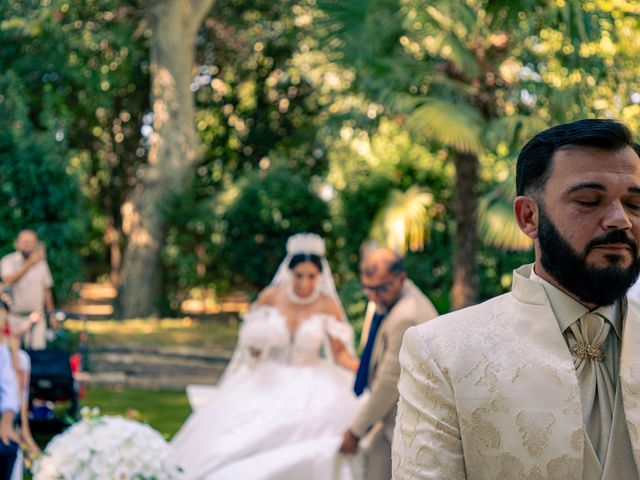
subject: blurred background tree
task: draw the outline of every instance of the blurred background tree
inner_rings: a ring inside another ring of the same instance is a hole
[[[86,217],[76,177],[67,172],[63,148],[50,131],[38,131],[33,125],[29,117],[33,114],[25,105],[25,92],[13,73],[9,71],[0,81],[0,170],[0,224],[0,244],[4,245],[4,255],[14,249],[12,245],[19,231],[25,228],[33,228],[47,245],[48,262],[55,273],[54,291],[56,298],[66,298],[73,282],[83,278],[83,266],[78,251],[87,239],[84,233],[86,226]]]
[[[117,311],[120,318],[145,317],[160,313],[159,300],[161,296],[160,258],[163,247],[166,228],[166,210],[177,195],[181,193],[191,177],[202,152],[200,143],[195,131],[194,104],[191,86],[195,61],[195,39],[201,24],[214,0],[153,0],[145,3],[145,16],[150,30],[150,65],[151,105],[153,116],[151,138],[147,164],[138,170],[139,177],[121,207],[126,244],[118,286]]]
[[[417,142],[429,142],[444,147],[456,170],[450,207],[455,220],[454,249],[454,281],[451,292],[453,307],[458,308],[477,302],[477,218],[478,200],[484,189],[479,180],[484,156],[508,158],[516,154],[523,142],[548,125],[603,113],[616,117],[623,104],[633,103],[628,91],[630,85],[637,87],[638,76],[628,75],[632,54],[625,44],[633,30],[633,43],[637,44],[637,5],[633,2],[617,2],[615,10],[609,2],[582,2],[573,0],[521,1],[488,0],[479,2],[463,2],[412,0],[320,0],[319,4],[324,14],[318,22],[336,59],[357,75],[356,89],[384,107],[385,115],[395,115]],[[526,245],[517,234],[508,245],[504,239],[508,229],[497,234],[500,245],[520,248]],[[495,195],[495,201],[482,206],[484,216],[503,205]],[[483,221],[484,238],[491,238],[495,222]],[[617,107],[602,98],[605,91],[619,102]],[[625,65],[625,75],[611,68],[614,64]]]
[[[123,303],[131,305],[144,296],[145,309],[122,314],[174,313],[195,288],[221,292],[241,288],[253,295],[268,282],[283,253],[286,236],[300,230],[313,230],[326,236],[331,260],[350,318],[359,318],[364,302],[358,289],[357,268],[360,245],[371,237],[406,252],[408,273],[443,312],[495,295],[510,288],[512,268],[531,259],[530,243],[517,231],[511,211],[514,160],[524,141],[546,126],[583,117],[621,118],[636,131],[640,114],[638,5],[630,1],[525,0],[521,1],[332,0],[312,1],[218,0],[212,4],[193,33],[194,47],[182,59],[182,105],[194,109],[185,117],[169,115],[181,125],[164,131],[151,96],[153,35],[162,2],[106,0],[7,0],[0,9],[0,64],[2,68],[0,156],[2,187],[0,254],[8,253],[17,230],[31,225],[66,259],[54,267],[56,278],[110,281],[120,286]],[[122,268],[123,251],[131,245],[131,232],[123,229],[122,207],[150,182],[159,187],[144,211],[160,219],[151,236],[158,245],[132,271],[154,272],[152,286],[145,294]],[[153,177],[149,151],[170,143],[164,161],[185,167],[184,173]],[[184,156],[170,135],[193,124],[192,156]]]

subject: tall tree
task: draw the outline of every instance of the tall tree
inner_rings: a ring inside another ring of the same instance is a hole
[[[489,150],[513,155],[522,142],[548,124],[597,113],[592,91],[596,84],[611,91],[620,91],[621,75],[610,68],[615,62],[610,50],[626,30],[634,31],[633,2],[620,2],[620,9],[614,13],[604,2],[591,2],[588,6],[576,0],[471,1],[381,0],[320,0],[319,5],[326,15],[322,22],[329,34],[328,46],[333,46],[345,65],[353,65],[358,78],[354,85],[385,106],[387,115],[396,115],[418,140],[446,146],[456,171],[451,209],[455,217],[453,309],[475,303],[477,291],[476,269],[478,185],[482,157]],[[627,59],[614,59],[621,66]]]
[[[155,0],[148,4],[148,15],[151,31],[151,100],[153,112],[153,130],[148,165],[139,171],[139,181],[122,207],[123,227],[127,240],[118,292],[118,314],[123,317],[144,317],[157,313],[156,303],[160,292],[160,252],[163,244],[166,202],[180,191],[192,172],[202,152],[195,132],[193,93],[190,88],[193,77],[196,33],[214,0]]]

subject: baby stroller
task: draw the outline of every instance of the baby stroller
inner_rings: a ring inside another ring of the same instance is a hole
[[[31,375],[29,385],[29,421],[34,431],[60,431],[73,423],[76,419],[78,411],[80,389],[77,381],[74,376],[74,372],[80,368],[80,353],[69,353],[68,349],[54,348],[48,348],[44,350],[28,350],[31,362]]]
[[[70,355],[66,352],[56,349],[28,351],[31,361],[31,376],[29,388],[29,412],[30,422],[34,431],[51,430],[61,430],[75,421],[78,411],[78,388],[72,372],[70,361]]]

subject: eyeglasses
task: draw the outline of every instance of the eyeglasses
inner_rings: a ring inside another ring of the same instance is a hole
[[[393,280],[376,286],[365,285],[363,284],[360,285],[361,289],[365,292],[382,294],[386,293],[391,289]]]

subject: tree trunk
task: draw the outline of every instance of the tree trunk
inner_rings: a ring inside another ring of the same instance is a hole
[[[474,154],[454,152],[454,162],[456,170],[454,199],[453,208],[457,223],[454,247],[454,281],[451,294],[452,308],[459,309],[474,304],[477,296],[476,251],[477,227],[476,215],[477,209],[477,201],[476,187],[478,176],[478,157]]]
[[[127,239],[118,289],[117,315],[122,318],[147,317],[158,313],[157,307],[160,291],[160,253],[163,245],[164,219],[164,209],[171,198],[182,189],[200,155],[200,149],[195,131],[193,95],[189,88],[193,77],[195,38],[198,28],[214,0],[158,0],[150,2],[148,16],[152,32],[151,43],[151,102],[154,115],[152,142],[147,166],[138,172],[138,181],[129,197],[122,207],[123,229]]]

